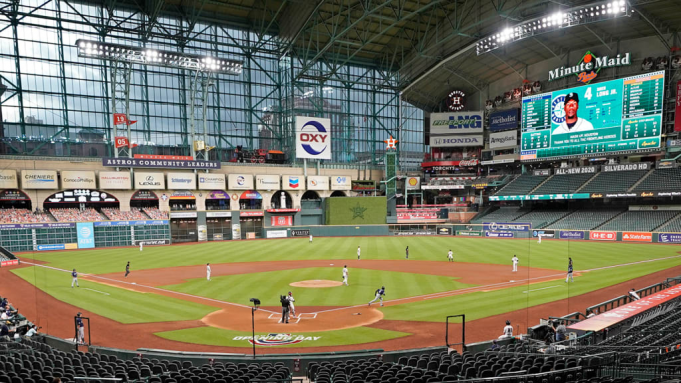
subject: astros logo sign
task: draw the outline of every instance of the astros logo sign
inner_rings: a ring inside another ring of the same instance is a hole
[[[331,137],[330,130],[330,119],[316,118],[296,116],[296,158],[324,159],[331,159],[331,152],[330,141]]]

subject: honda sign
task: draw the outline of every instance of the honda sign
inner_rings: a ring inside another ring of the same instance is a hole
[[[296,158],[319,159],[331,159],[331,124],[330,119],[300,116],[296,116]]]

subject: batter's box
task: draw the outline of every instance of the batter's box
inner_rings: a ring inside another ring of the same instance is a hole
[[[301,319],[316,319],[317,315],[317,313],[300,313],[302,314],[298,314],[295,318],[290,318],[289,323],[299,323]],[[277,313],[273,313],[269,315],[268,319],[277,319],[278,323],[282,323],[281,317],[282,316]]]

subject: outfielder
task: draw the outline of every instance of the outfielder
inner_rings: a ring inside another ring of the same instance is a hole
[[[76,325],[78,330],[77,339],[77,343],[80,344],[85,344],[84,339],[84,324],[81,317],[81,313],[79,311],[77,314],[76,321]]]
[[[127,278],[128,274],[129,276],[130,270],[130,263],[128,260],[125,270],[125,277]]]
[[[76,271],[76,269],[73,269],[72,274],[72,283],[71,287],[74,288],[74,282],[76,286],[79,287],[78,280],[78,274]]]
[[[347,286],[349,286],[348,281],[348,272],[347,265],[345,265],[342,271],[343,275],[343,284]]]
[[[312,233],[311,235],[310,233],[309,239],[309,243],[312,243],[313,239]]]
[[[453,262],[453,253],[451,249],[450,249],[448,253],[448,262]]]
[[[512,259],[513,270],[511,271],[516,272],[517,272],[517,267],[519,260],[515,254]]]
[[[361,252],[360,246],[358,246],[357,252],[357,256],[358,260],[360,260],[360,256]]]
[[[139,247],[140,252],[144,251],[143,250],[143,242],[141,241],[140,240]]]
[[[206,271],[206,275],[207,281],[211,281],[211,268],[209,263],[207,263]]]
[[[565,282],[567,283],[568,282],[568,278],[571,282],[574,282],[573,277],[573,265],[571,257],[569,259],[568,269],[566,278]]]
[[[541,244],[542,235],[539,233],[538,234],[538,244]]]
[[[290,292],[289,290],[287,299],[289,300],[289,309],[291,314],[290,315],[291,318],[295,318],[296,316],[295,311],[295,307],[293,302],[295,302],[295,300],[293,296],[291,290]]]
[[[385,288],[383,285],[381,288],[376,290],[375,294],[376,294],[374,299],[368,303],[368,306],[371,306],[371,303],[376,302],[374,301],[380,300],[380,306],[383,306],[383,297],[385,294]]]

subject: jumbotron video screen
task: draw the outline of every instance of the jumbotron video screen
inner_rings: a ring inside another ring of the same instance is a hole
[[[649,149],[660,147],[662,124],[664,85],[664,71],[658,71],[605,82],[524,97],[522,101],[521,144],[521,160],[532,160],[553,157]]]

